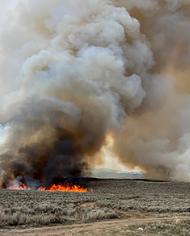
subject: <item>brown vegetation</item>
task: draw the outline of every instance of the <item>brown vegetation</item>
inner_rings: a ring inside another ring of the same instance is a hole
[[[95,180],[90,182],[90,191],[86,193],[73,193],[51,192],[29,191],[12,191],[4,190],[0,191],[0,228],[21,227],[29,227],[51,225],[59,224],[64,225],[78,223],[84,223],[114,219],[123,219],[144,218],[148,216],[165,217],[190,216],[190,200],[189,196],[190,192],[190,185],[185,183],[154,182],[144,181],[120,180],[105,180],[97,181]],[[144,232],[154,231],[154,225],[150,224],[143,228]],[[168,227],[168,225],[162,225],[161,228]],[[133,228],[128,227],[128,230],[132,230]],[[172,226],[168,228],[173,230]]]

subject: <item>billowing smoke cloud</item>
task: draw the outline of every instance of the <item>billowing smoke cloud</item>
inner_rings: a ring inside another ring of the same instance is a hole
[[[146,96],[139,112],[130,116],[125,127],[116,137],[116,149],[119,153],[123,162],[133,167],[140,166],[149,177],[162,178],[186,181],[190,181],[189,167],[190,169],[190,129],[189,125],[190,111],[190,85],[189,81],[190,75],[190,48],[189,44],[190,40],[190,2],[185,0],[145,1],[138,0],[134,1],[117,1],[117,6],[124,6],[129,10],[132,15],[138,19],[141,25],[141,32],[143,32],[147,39],[154,55],[155,64],[145,77],[141,75],[143,82],[143,86],[146,92]]]
[[[122,162],[132,167],[141,167],[148,175],[173,178],[180,180],[189,180],[188,167],[190,160],[188,153],[190,145],[190,129],[188,123],[190,113],[187,78],[190,54],[188,43],[190,39],[189,30],[189,14],[190,4],[186,1],[147,1],[143,5],[141,0],[131,1],[83,0],[32,0],[17,0],[13,4],[3,5],[4,13],[1,18],[0,37],[0,97],[1,101],[0,120],[0,168],[1,184],[19,176],[27,178],[37,179],[46,184],[50,183],[54,177],[77,176],[85,174],[96,161],[97,154],[105,142],[106,135],[111,132],[115,140],[114,150]]]

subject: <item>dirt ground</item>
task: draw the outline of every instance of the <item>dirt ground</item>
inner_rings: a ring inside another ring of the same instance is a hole
[[[186,216],[181,216],[172,218],[166,217],[160,217],[156,218],[152,217],[148,217],[144,219],[135,219],[115,220],[99,222],[95,222],[90,224],[76,224],[68,226],[61,226],[47,227],[15,230],[3,231],[0,234],[0,235],[5,236],[13,235],[16,236],[22,235],[25,236],[72,236],[76,235],[81,236],[97,236],[101,235],[108,236],[115,235],[119,236],[128,235],[160,235],[190,235],[190,226],[188,226],[190,222],[190,218]],[[154,230],[148,229],[152,225]]]
[[[4,236],[13,235],[25,235],[32,236],[36,235],[58,236],[62,235],[69,236],[77,235],[82,236],[110,236],[115,235],[119,236],[126,235],[172,235],[190,235],[190,184],[186,183],[158,182],[131,180],[91,180],[89,183],[89,193],[64,193],[58,192],[54,193],[34,191],[10,191],[4,190],[0,191],[0,235]]]

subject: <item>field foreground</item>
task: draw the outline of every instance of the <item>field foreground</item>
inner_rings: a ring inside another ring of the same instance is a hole
[[[42,192],[38,191],[12,191],[4,190],[0,191],[0,235],[50,235],[68,235],[81,235],[85,236],[98,235],[117,235],[190,235],[190,184],[186,183],[158,182],[127,180],[91,180],[89,184],[89,193],[83,193]]]

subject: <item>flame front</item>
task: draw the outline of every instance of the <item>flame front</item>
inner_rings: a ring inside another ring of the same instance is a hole
[[[87,189],[77,185],[73,185],[69,186],[71,185],[66,186],[62,185],[55,185],[55,184],[51,186],[48,190],[49,191],[55,191],[70,192],[87,192]]]
[[[58,185],[54,184],[50,187],[46,188],[47,187],[39,187],[36,189],[29,187],[26,185],[22,183],[18,184],[20,185],[14,186],[9,186],[8,189],[11,190],[32,190],[47,191],[54,192],[58,191],[63,192],[88,192],[88,189],[77,185]]]

